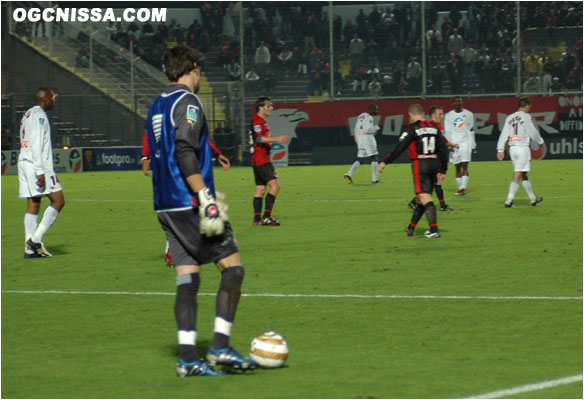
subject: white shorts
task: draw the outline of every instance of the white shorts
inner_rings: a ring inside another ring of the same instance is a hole
[[[32,164],[28,162],[19,162],[18,165],[19,191],[19,198],[28,198],[45,196],[55,192],[62,191],[62,187],[56,174],[52,171],[45,173],[45,186],[43,192],[37,184],[37,178]]]
[[[471,162],[472,149],[469,141],[466,141],[459,144],[460,148],[458,149],[454,148],[449,155],[449,159],[452,164],[459,164],[465,162]]]
[[[356,138],[358,149],[358,153],[357,157],[359,158],[370,157],[378,154],[378,151],[376,141],[373,135],[361,135],[357,134],[357,138]]]
[[[530,170],[531,151],[529,146],[510,146],[509,151],[510,157],[514,167],[514,172],[529,172]]]

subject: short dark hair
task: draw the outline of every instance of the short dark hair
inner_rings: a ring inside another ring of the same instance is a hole
[[[198,68],[202,59],[202,55],[196,50],[184,45],[178,45],[168,50],[164,56],[164,71],[170,81],[175,82],[184,75],[196,68]]]
[[[529,105],[531,105],[531,102],[529,98],[527,97],[521,97],[519,100],[518,104],[519,108],[523,108]]]
[[[266,96],[259,96],[256,101],[255,104],[255,108],[257,113],[258,112],[260,107],[264,107],[266,105],[266,101],[271,101],[271,98],[270,98]]]
[[[379,107],[375,104],[370,104],[368,107],[368,113],[370,113],[370,114],[375,112],[376,113],[379,109]]]
[[[452,98],[453,102],[455,99],[461,99],[462,101],[462,97],[458,95],[454,96]]]
[[[434,105],[430,107],[428,115],[431,116],[437,111],[435,110],[440,110],[444,109],[442,107],[437,105]]]

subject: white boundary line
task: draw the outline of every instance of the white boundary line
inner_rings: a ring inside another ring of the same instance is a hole
[[[477,395],[467,397],[464,399],[488,399],[506,397],[528,392],[536,391],[573,383],[578,382],[583,380],[583,375],[580,374],[559,379],[524,385],[502,390],[495,391]]]
[[[448,300],[543,300],[562,301],[569,300],[582,301],[584,297],[558,296],[483,296],[445,295],[370,295],[348,294],[291,294],[261,293],[251,294],[247,293],[240,296],[245,297],[261,297],[284,298],[342,298],[365,299],[425,299]],[[77,291],[55,290],[36,291],[34,290],[2,290],[2,294],[53,294],[88,295],[107,295],[160,296],[174,296],[175,292],[133,292],[111,291]],[[206,296],[216,296],[216,293],[199,293],[199,295]]]

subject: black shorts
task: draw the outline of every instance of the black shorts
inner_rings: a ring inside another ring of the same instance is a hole
[[[426,193],[431,194],[433,191],[434,185],[436,181],[438,172],[440,171],[440,161],[437,159],[430,158],[426,159],[417,159],[412,161],[412,169],[414,181],[415,194]]]
[[[277,174],[272,163],[268,163],[258,166],[253,166],[255,181],[256,185],[259,186],[261,185],[264,186],[270,181],[278,178]]]
[[[201,234],[199,225],[200,219],[198,208],[193,208],[193,210],[166,212],[162,212],[158,213],[158,219],[163,229],[166,233],[169,246],[169,252],[174,262],[175,266],[188,265],[202,265],[212,262],[216,262],[233,254],[239,252],[231,226],[229,222],[224,222],[225,226],[224,234],[218,236],[208,237]]]

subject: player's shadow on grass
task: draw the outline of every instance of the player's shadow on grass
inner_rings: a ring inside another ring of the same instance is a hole
[[[67,249],[67,247],[63,245],[56,245],[54,246],[49,246],[49,249],[47,249],[53,256],[70,254],[70,252],[65,250]]]
[[[206,355],[208,350],[212,345],[211,341],[206,340],[197,341],[196,348],[197,352],[203,359]],[[179,348],[178,344],[167,344],[164,348],[166,353],[170,354],[170,355],[178,357],[179,353]]]

